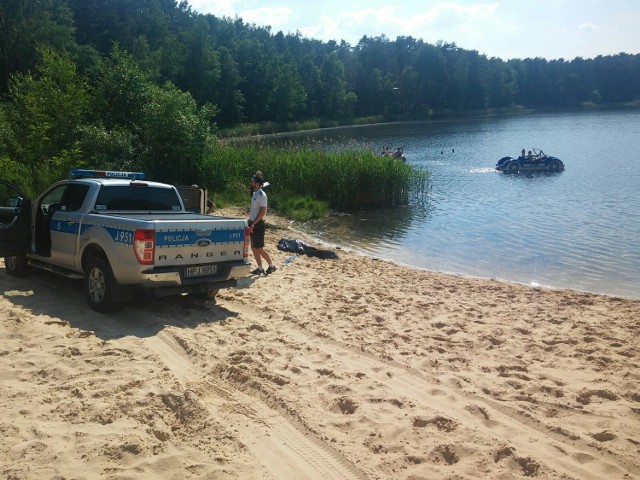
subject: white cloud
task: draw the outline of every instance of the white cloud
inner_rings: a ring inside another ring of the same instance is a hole
[[[257,9],[241,11],[238,16],[242,18],[245,23],[254,24],[258,26],[269,26],[273,27],[272,31],[283,29],[287,32],[285,27],[289,24],[293,11],[291,8],[285,7],[277,7],[271,8],[266,7]]]
[[[377,9],[369,8],[352,11],[341,11],[334,16],[322,15],[316,20],[314,25],[310,25],[300,28],[301,33],[306,37],[324,40],[344,40],[352,44],[356,43],[365,35],[371,37],[385,33],[388,37],[391,30],[398,30],[401,23],[400,16],[395,14],[396,9],[392,7],[382,7]]]
[[[415,25],[431,26],[437,28],[451,28],[456,29],[462,24],[470,24],[479,27],[483,26],[477,22],[483,22],[493,20],[499,4],[495,2],[488,4],[483,3],[472,5],[463,5],[456,3],[439,3],[421,14],[413,16],[409,19],[409,23]]]
[[[212,14],[218,17],[227,17],[234,18],[236,14],[236,2],[233,0],[188,0],[189,4],[193,10],[203,14]]]
[[[410,36],[428,41],[434,41],[445,38],[451,41],[464,37],[476,38],[491,28],[498,28],[497,13],[499,6],[498,2],[467,5],[450,2],[438,3],[427,9],[408,12],[406,8],[395,6],[371,7],[358,10],[342,11],[333,16],[325,14],[315,19],[313,25],[301,26],[299,29],[304,36],[321,39],[326,41],[330,39],[339,40],[343,39],[352,44],[356,43],[364,36],[374,37],[384,34],[392,41],[398,36]],[[502,26],[503,30],[515,27]]]

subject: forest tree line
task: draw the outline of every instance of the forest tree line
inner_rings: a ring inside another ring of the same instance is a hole
[[[215,121],[222,128],[244,123],[303,121],[307,119],[348,119],[372,115],[387,118],[427,118],[434,113],[480,111],[521,106],[525,108],[572,108],[585,102],[602,103],[622,103],[640,100],[640,55],[623,53],[590,59],[550,60],[539,58],[503,60],[460,48],[453,43],[438,42],[434,45],[411,37],[363,37],[356,45],[303,38],[300,34],[272,33],[271,28],[247,24],[240,20],[195,13],[186,1],[173,0],[3,0],[0,6],[0,91],[7,94],[11,75],[32,71],[40,58],[38,49],[46,46],[68,53],[81,76],[91,79],[98,73],[100,61],[111,54],[115,44],[129,53],[152,80],[159,85],[169,82],[182,91],[189,92],[199,106],[210,104],[217,106]]]

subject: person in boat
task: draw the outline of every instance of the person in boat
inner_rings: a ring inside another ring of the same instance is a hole
[[[402,147],[398,147],[396,151],[396,152],[393,153],[393,157],[398,159],[402,159],[403,155],[403,151]]]
[[[528,161],[533,161],[534,159],[534,158],[533,154],[531,150],[529,150],[526,158],[527,158]]]
[[[525,149],[523,148],[521,152],[521,157],[522,159],[526,158]]]

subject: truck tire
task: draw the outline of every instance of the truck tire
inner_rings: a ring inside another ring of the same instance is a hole
[[[97,256],[90,257],[85,270],[84,289],[87,300],[91,308],[99,312],[110,312],[115,310],[122,305],[113,301],[113,293],[115,280],[108,262],[102,258]]]
[[[23,277],[27,275],[29,269],[26,256],[22,255],[16,256],[9,256],[4,258],[5,266],[7,273],[10,275],[18,277]]]

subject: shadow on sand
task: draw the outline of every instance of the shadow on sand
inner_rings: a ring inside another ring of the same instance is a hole
[[[0,268],[0,294],[11,303],[28,310],[35,316],[42,316],[44,321],[68,323],[70,327],[92,332],[99,338],[106,341],[127,336],[146,337],[154,336],[168,325],[186,329],[194,328],[203,323],[219,323],[237,316],[237,313],[216,305],[214,300],[205,300],[187,295],[161,298],[157,298],[143,293],[136,295],[133,302],[124,305],[122,309],[108,314],[102,314],[90,309],[84,297],[81,281],[70,280],[50,273],[37,271],[24,278],[18,278],[7,275],[5,268]]]

